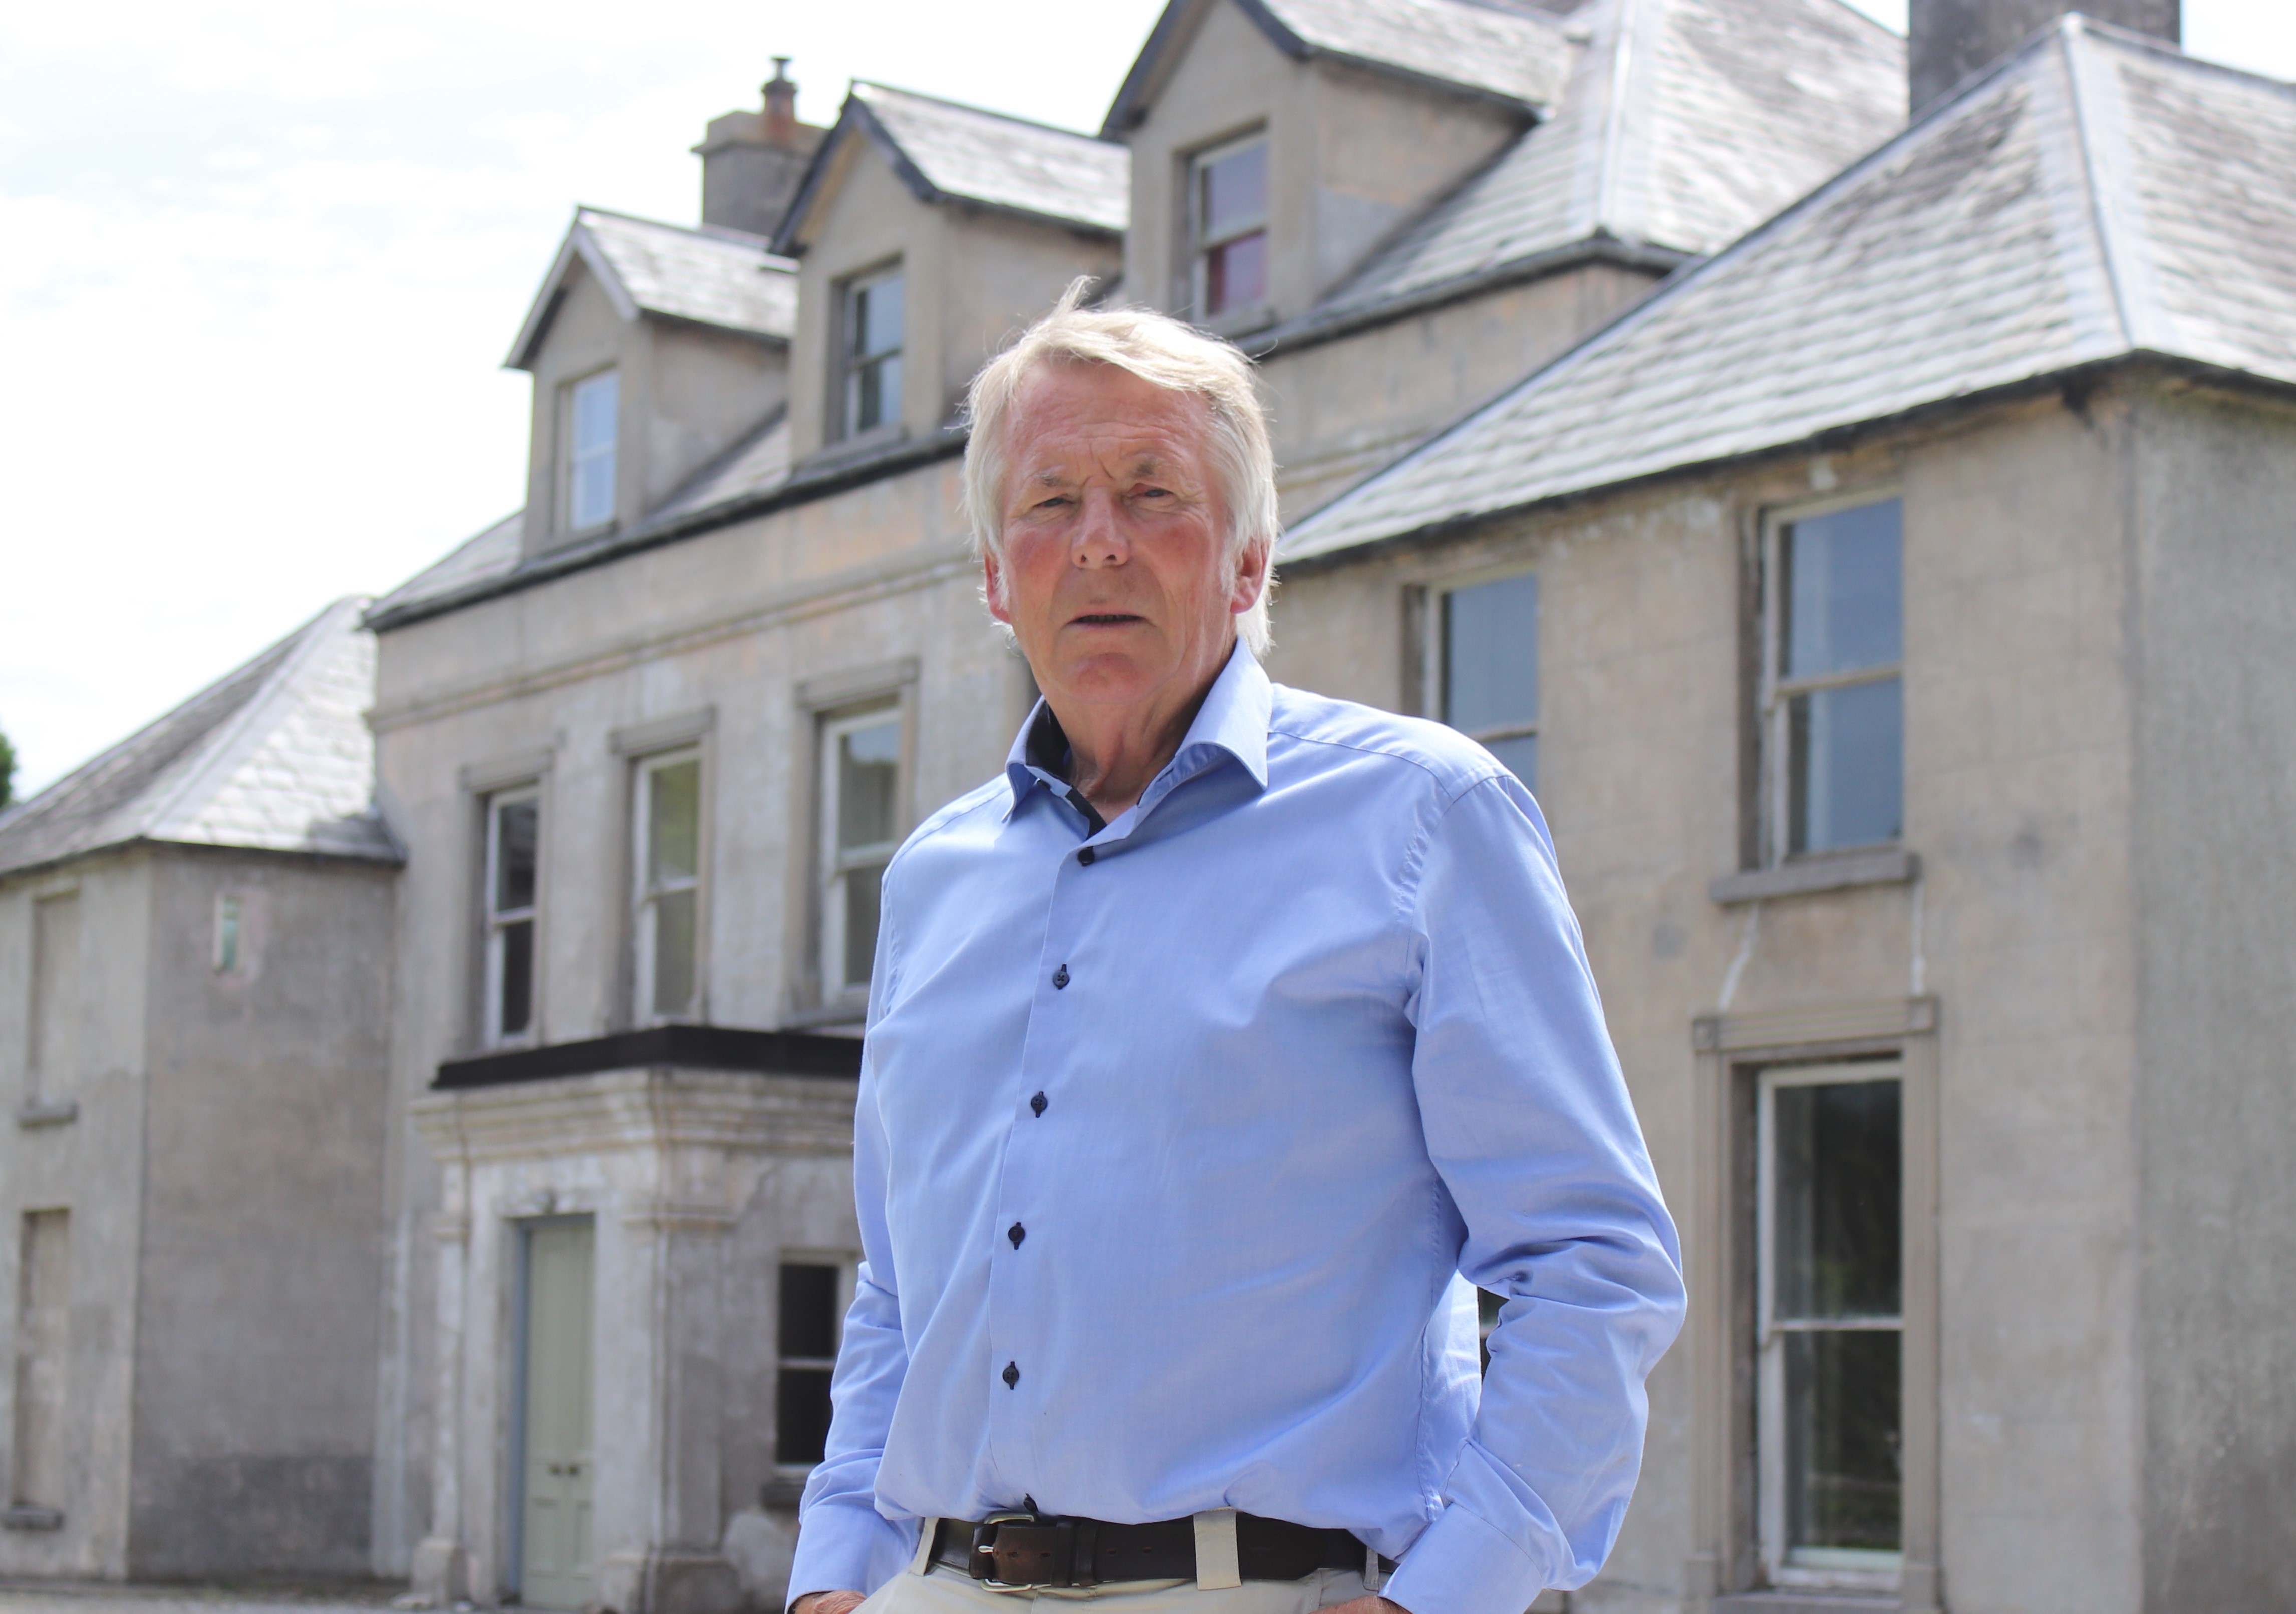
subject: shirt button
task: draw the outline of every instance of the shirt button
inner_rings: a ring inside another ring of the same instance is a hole
[[[1058,968],[1052,978],[1052,981],[1056,989],[1063,989],[1070,983],[1070,976],[1067,967],[1063,964]]]
[[[1017,1249],[1022,1243],[1026,1236],[1026,1231],[1023,1225],[1016,1221],[1008,1231],[1007,1235],[1013,1248]]]
[[[1089,866],[1095,861],[1096,854],[1095,848],[1090,846],[1086,846],[1078,853],[1078,860],[1081,865]]]
[[[1001,1375],[1004,1382],[1010,1388],[1016,1386],[1021,1375],[1016,1363],[1008,1361]]]
[[[1040,1091],[1034,1094],[1029,1102],[1029,1106],[1035,1115],[1041,1117],[1047,1106],[1048,1101],[1046,1094]]]

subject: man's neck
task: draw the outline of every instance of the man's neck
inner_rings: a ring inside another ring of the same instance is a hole
[[[1179,700],[1148,701],[1129,705],[1070,702],[1047,690],[1046,698],[1067,740],[1070,752],[1067,777],[1103,818],[1111,822],[1130,807],[1177,752],[1228,659],[1223,657],[1210,676]]]

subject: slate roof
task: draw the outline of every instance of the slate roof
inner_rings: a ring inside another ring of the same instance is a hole
[[[384,863],[401,862],[403,855],[373,807],[373,744],[363,716],[373,695],[374,639],[358,627],[365,600],[340,600],[303,627],[0,818],[0,876],[51,864],[109,848],[152,841],[314,854]]]
[[[368,615],[380,619],[407,607],[455,597],[485,586],[515,571],[523,553],[523,510],[482,530],[375,602]]]
[[[1297,60],[1325,57],[1513,103],[1541,114],[1561,97],[1573,53],[1559,20],[1474,0],[1233,0],[1276,46]],[[1171,53],[1188,35],[1206,0],[1170,0],[1112,102],[1102,133],[1117,139],[1135,127],[1159,88]]]
[[[1905,41],[1837,0],[1597,0],[1568,20],[1577,55],[1557,111],[1382,251],[1302,323],[1309,325],[1598,239],[1694,257],[1717,251],[1883,142],[1904,123]]]
[[[579,208],[505,363],[509,368],[526,368],[545,329],[566,276],[578,259],[596,276],[619,316],[628,322],[648,313],[783,341],[793,338],[797,316],[797,266],[768,252],[764,239],[726,229],[676,225],[586,207]]]
[[[2069,15],[1882,149],[1739,243],[1683,276],[1494,402],[1294,527],[1281,553],[1295,561],[1654,475],[1791,446],[1921,407],[2144,352],[2296,385],[2296,86],[2190,60],[2161,43]]]
[[[1108,140],[862,80],[854,80],[832,134],[823,142],[775,240],[776,250],[789,251],[799,240],[806,216],[824,193],[840,152],[854,137],[867,137],[878,145],[911,192],[926,203],[953,200],[1112,235],[1123,233],[1129,217],[1129,148]]]

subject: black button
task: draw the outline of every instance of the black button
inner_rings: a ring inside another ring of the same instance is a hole
[[[1021,1375],[1016,1364],[1009,1361],[1000,1376],[1009,1388],[1016,1386]]]
[[[1056,989],[1063,989],[1070,983],[1070,976],[1067,968],[1065,964],[1057,968],[1051,980]]]
[[[1089,866],[1095,861],[1096,854],[1095,848],[1090,846],[1086,846],[1079,850],[1078,860],[1081,865]]]
[[[1008,1231],[1007,1236],[1013,1247],[1017,1249],[1022,1243],[1026,1236],[1026,1231],[1023,1225],[1016,1221]]]
[[[1048,1102],[1046,1094],[1040,1091],[1033,1095],[1029,1102],[1029,1107],[1036,1115],[1041,1117],[1047,1106]]]

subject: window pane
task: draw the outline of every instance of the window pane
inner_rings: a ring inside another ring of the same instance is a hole
[[[808,1465],[821,1462],[832,1418],[832,1372],[822,1369],[795,1369],[784,1367],[778,1371],[775,1462],[781,1464]]]
[[[1901,1512],[1900,1384],[1901,1337],[1896,1331],[1873,1331],[1793,1333],[1785,1338],[1787,1546],[1889,1551],[1899,1548]]]
[[[575,389],[573,449],[578,457],[614,447],[618,394],[618,376],[611,372],[583,381]]]
[[[865,357],[898,351],[903,345],[905,291],[903,276],[895,274],[856,290],[853,299],[852,332],[855,357]]]
[[[225,973],[235,971],[239,968],[242,910],[240,902],[234,898],[225,898],[219,903],[215,969]]]
[[[873,429],[898,415],[903,368],[898,356],[876,359],[860,366],[852,376],[853,401],[850,430],[857,433]]]
[[[1879,843],[1898,839],[1902,833],[1902,706],[1900,680],[1893,677],[1792,697],[1789,704],[1789,853],[1795,854]]]
[[[695,759],[652,768],[647,774],[648,881],[652,887],[693,879],[698,872],[698,846],[700,763]]]
[[[1784,528],[1781,550],[1784,573],[1784,676],[1806,677],[1896,662],[1902,657],[1901,502],[1891,500],[1794,522]]]
[[[1533,573],[1450,592],[1443,595],[1443,718],[1451,725],[1471,733],[1538,721],[1538,578]]]
[[[1896,1316],[1901,1307],[1901,1172],[1900,1084],[1895,1079],[1776,1086],[1773,1091],[1774,1250],[1773,1309],[1779,1320]]]
[[[1256,232],[1211,249],[1206,255],[1206,314],[1219,314],[1232,309],[1250,307],[1265,301],[1267,294],[1266,233]]]
[[[503,926],[501,932],[502,963],[499,987],[498,1031],[505,1036],[524,1033],[531,1023],[534,925],[530,920]]]
[[[849,872],[841,880],[845,907],[843,981],[857,987],[870,979],[879,925],[883,865],[869,865]]]
[[[496,807],[496,864],[494,903],[496,913],[512,913],[533,907],[536,899],[539,804],[530,799],[500,804]]]
[[[829,1359],[836,1355],[839,1268],[827,1264],[783,1264],[779,1270],[778,1355],[784,1358]]]
[[[1267,209],[1267,148],[1263,142],[1199,166],[1199,212],[1202,239],[1210,242],[1265,219]]]
[[[899,743],[899,721],[890,714],[884,721],[840,733],[838,744],[838,815],[836,845],[840,853],[889,842],[895,838],[895,811]]]
[[[653,899],[652,975],[652,1012],[659,1014],[675,1014],[687,1012],[693,1002],[695,987],[697,895],[691,888],[659,896]]]
[[[611,451],[578,461],[574,470],[571,522],[576,529],[595,526],[610,519],[612,513],[615,464]]]

